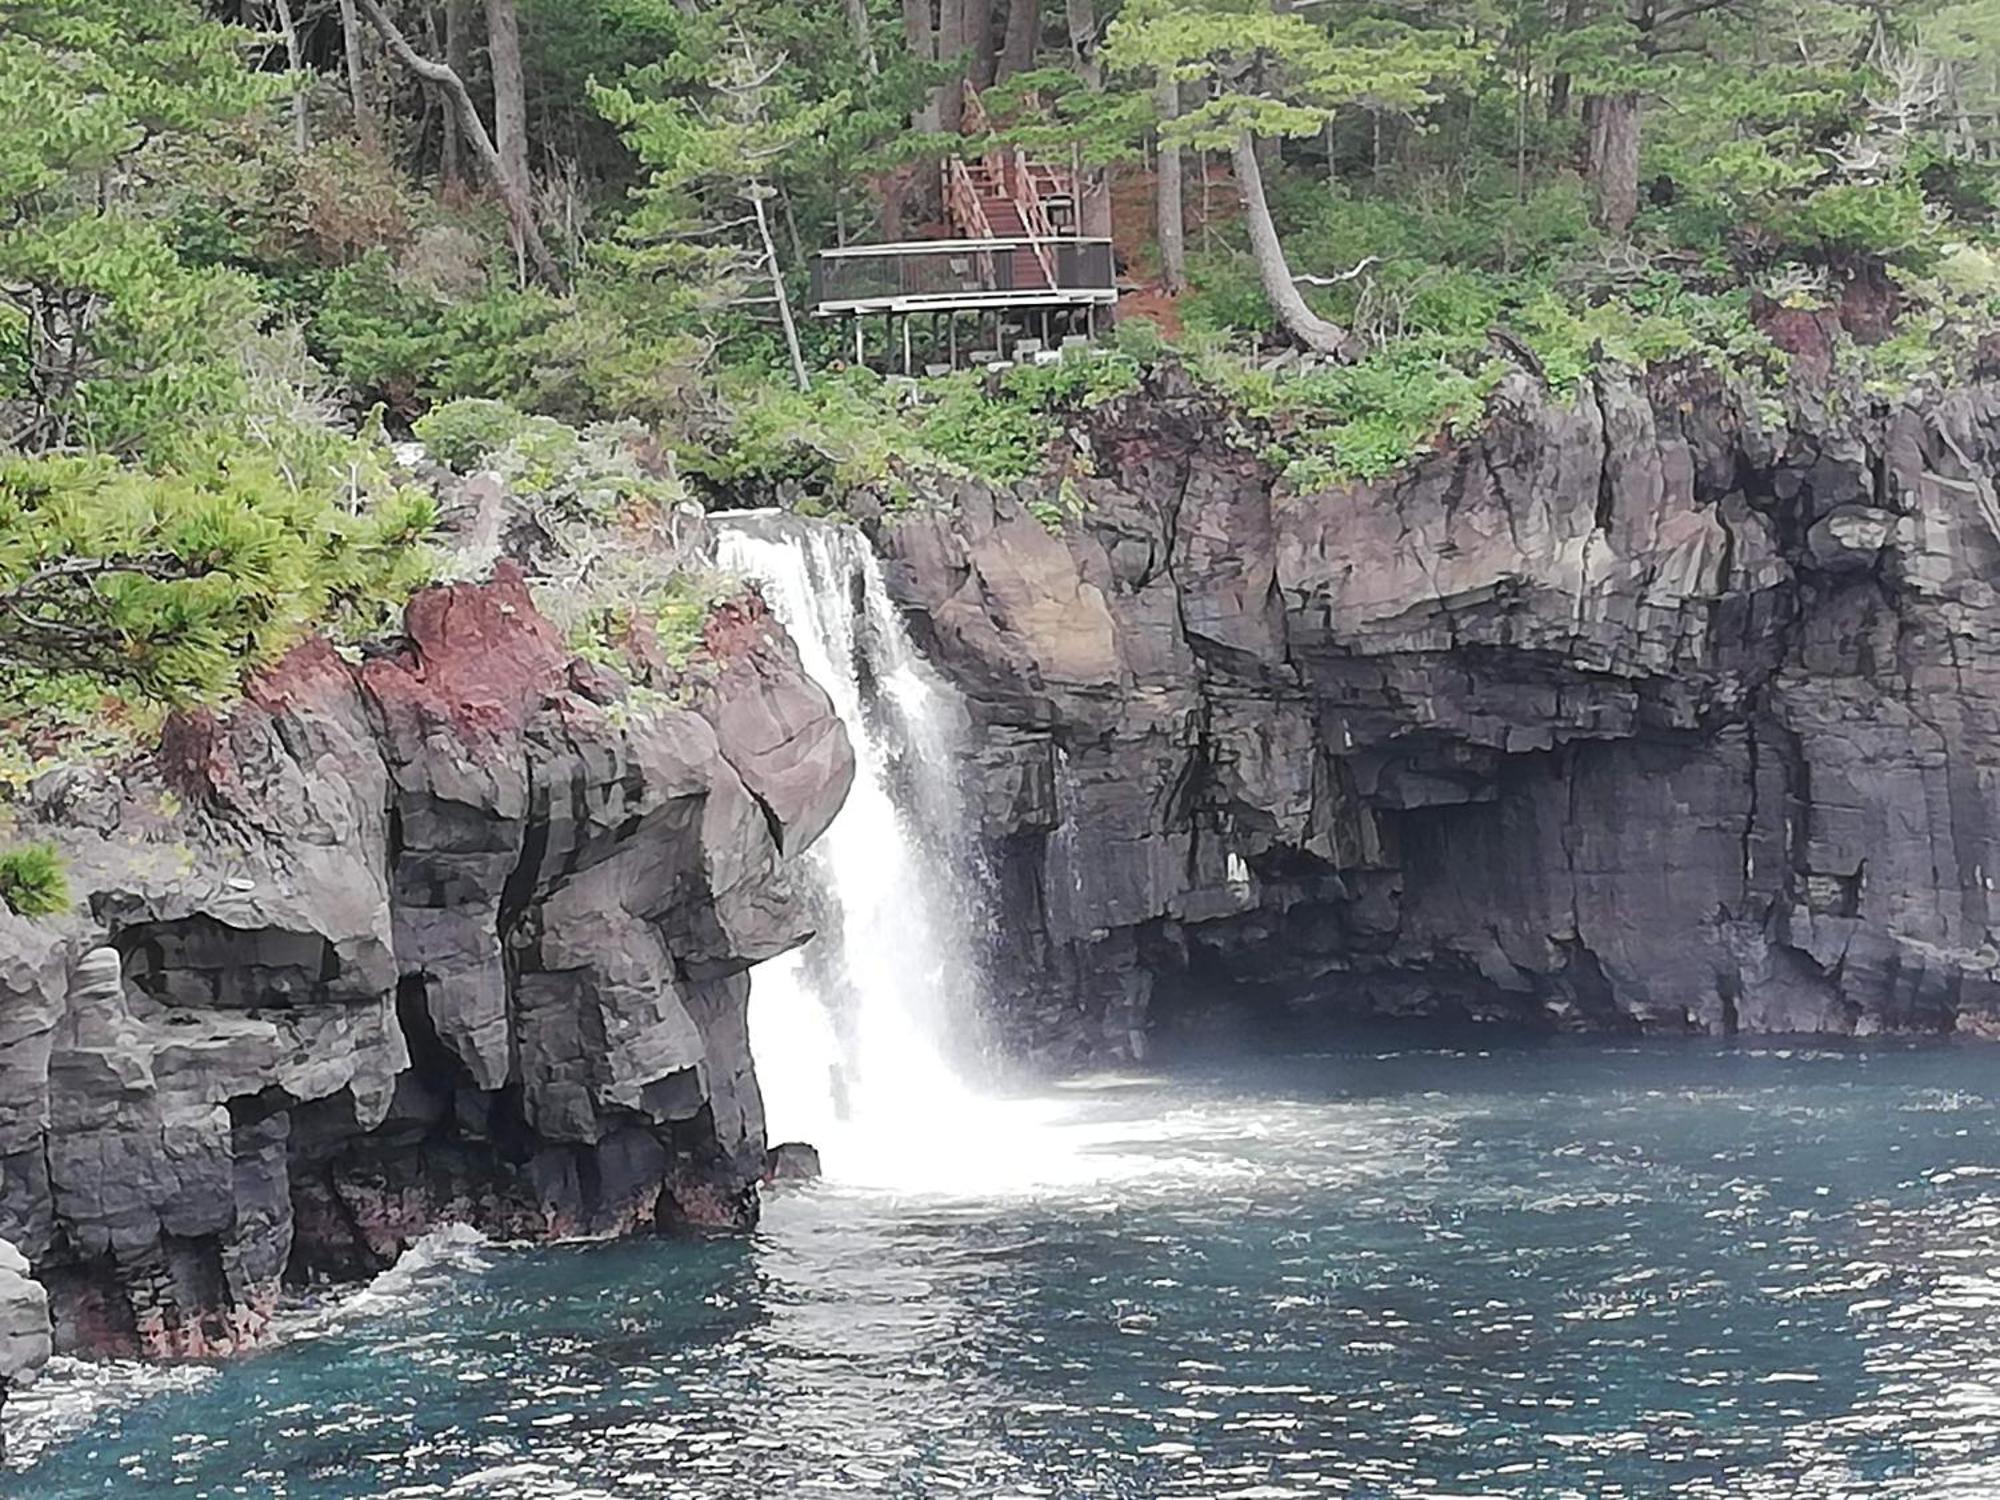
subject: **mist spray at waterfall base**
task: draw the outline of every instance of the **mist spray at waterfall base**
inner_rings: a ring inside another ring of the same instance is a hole
[[[854,783],[842,810],[804,861],[822,913],[820,932],[804,949],[759,966],[752,974],[751,1041],[772,1141],[808,1140],[834,1182],[927,1193],[1034,1186],[1056,1165],[1034,1139],[1064,1111],[1055,1100],[1006,1099],[966,1079],[963,1061],[980,1026],[978,969],[972,937],[981,922],[972,853],[953,776],[954,744],[966,715],[952,692],[918,657],[885,588],[867,540],[851,528],[761,512],[718,518],[717,562],[755,582],[798,646],[805,671],[826,691],[848,732],[857,759]]]

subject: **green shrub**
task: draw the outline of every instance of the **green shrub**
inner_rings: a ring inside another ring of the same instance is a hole
[[[662,657],[671,667],[684,668],[705,642],[706,624],[717,606],[743,591],[742,581],[714,572],[684,572],[676,574],[667,586],[638,604],[650,617]]]
[[[1774,216],[1775,225],[1791,244],[1809,252],[1862,254],[1899,262],[1921,261],[1931,249],[1935,236],[1927,217],[1922,191],[1914,184],[1892,183],[1884,184],[1835,184],[1821,188],[1790,209]]]
[[[430,558],[423,539],[435,524],[435,502],[418,491],[385,490],[357,510],[328,490],[298,487],[259,456],[238,449],[226,465],[183,475],[148,475],[89,459],[0,457],[0,589],[13,605],[0,622],[0,713],[17,710],[49,680],[72,675],[158,703],[184,703],[226,694],[244,670],[282,650],[306,629],[373,631],[429,573]]]
[[[633,424],[598,424],[580,431],[550,417],[526,415],[501,402],[462,399],[434,408],[415,424],[416,434],[437,458],[462,471],[481,466],[498,474],[516,494],[533,498],[544,521],[606,524],[640,509],[663,513],[687,499],[685,488],[644,431]]]
[[[315,348],[345,381],[367,397],[386,401],[393,409],[416,410],[444,360],[444,341],[440,323],[442,310],[433,298],[404,288],[386,251],[376,250],[334,272],[326,282],[309,326]]]
[[[447,305],[439,321],[437,366],[431,393],[446,399],[494,395],[540,407],[550,329],[565,317],[565,304],[541,288],[518,289],[497,278],[477,295]]]
[[[1276,330],[1276,319],[1258,281],[1254,266],[1245,257],[1224,253],[1189,256],[1189,289],[1178,302],[1183,325],[1190,330],[1268,334]]]
[[[533,423],[548,423],[548,419],[530,418],[502,401],[479,398],[462,398],[436,406],[413,424],[414,433],[435,460],[463,473],[522,436]]]
[[[1117,351],[1142,365],[1151,364],[1159,359],[1167,348],[1165,338],[1157,322],[1149,318],[1135,316],[1120,318],[1114,327],[1113,342]]]
[[[897,462],[921,463],[926,456],[906,405],[907,388],[893,386],[867,370],[851,370],[837,377],[821,378],[809,393],[755,379],[731,381],[723,388],[728,414],[717,442],[689,445],[682,454],[687,469],[720,484],[792,482],[834,494],[887,478]]]
[[[45,843],[17,847],[0,853],[0,900],[16,915],[29,918],[56,914],[67,909],[72,902],[62,858],[53,846]]]
[[[984,373],[969,370],[934,382],[926,392],[931,401],[917,431],[925,449],[955,467],[991,479],[1011,482],[1037,470],[1054,430],[1041,411],[1026,401],[992,399]]]
[[[555,598],[551,586],[538,586],[537,597],[549,617],[559,623],[572,649],[590,661],[640,677],[630,649],[636,626],[644,625],[663,664],[674,672],[686,671],[706,643],[706,625],[717,607],[744,592],[743,580],[712,569],[683,567],[657,558],[651,561],[628,559],[616,577],[584,579]]]

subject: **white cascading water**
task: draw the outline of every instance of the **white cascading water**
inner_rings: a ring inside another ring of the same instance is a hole
[[[866,539],[849,527],[760,512],[717,518],[717,564],[758,583],[769,606],[794,638],[805,671],[826,691],[848,732],[857,759],[854,783],[842,810],[805,859],[822,905],[821,931],[807,946],[752,971],[751,1039],[772,1141],[805,1140],[818,1147],[829,1179],[916,1191],[991,1178],[1013,1153],[997,1128],[996,1111],[1016,1112],[970,1088],[951,1062],[978,1024],[977,975],[970,939],[980,917],[964,877],[970,843],[960,835],[952,744],[963,715],[949,688],[925,667],[909,641]]]

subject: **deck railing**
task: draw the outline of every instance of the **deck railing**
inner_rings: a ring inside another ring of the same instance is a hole
[[[813,263],[811,297],[814,311],[821,315],[883,311],[917,311],[1011,305],[1116,302],[1116,281],[1110,240],[1030,236],[979,240],[942,240],[845,247],[820,253]],[[1048,286],[1028,284],[1033,278],[1016,276],[1018,251],[1034,252],[1027,265],[1047,265]]]

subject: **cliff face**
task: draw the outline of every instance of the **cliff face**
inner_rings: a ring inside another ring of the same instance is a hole
[[[254,682],[235,712],[177,721],[154,764],[120,775],[78,772],[39,787],[26,835],[56,839],[89,917],[31,924],[0,911],[0,1235],[19,1244],[50,1289],[62,1345],[175,1356],[233,1352],[259,1343],[284,1276],[378,1270],[434,1223],[458,1219],[507,1237],[542,1238],[748,1222],[764,1151],[762,1109],[746,1043],[747,966],[802,942],[810,930],[786,863],[837,811],[853,767],[844,730],[777,625],[751,597],[710,619],[707,664],[687,677],[678,706],[633,697],[614,676],[571,658],[505,562],[492,583],[435,589],[413,600],[399,647],[352,666],[324,645],[306,645]]]
[[[2000,387],[1977,387],[1932,403],[1808,409],[1770,438],[1711,382],[1687,375],[1598,384],[1572,404],[1551,402],[1524,378],[1501,392],[1489,430],[1393,479],[1297,495],[1277,480],[1223,411],[1170,377],[1094,415],[1076,435],[1092,456],[1083,517],[1052,536],[1015,495],[964,485],[936,509],[886,516],[876,527],[894,588],[933,658],[969,696],[981,728],[970,774],[1002,909],[1003,1027],[1029,1052],[1065,1061],[1133,1054],[1151,1017],[1245,995],[1332,1015],[1477,1017],[1545,1027],[1702,1031],[1936,1032],[2000,1027],[1992,885],[2000,863],[2000,503]]]

